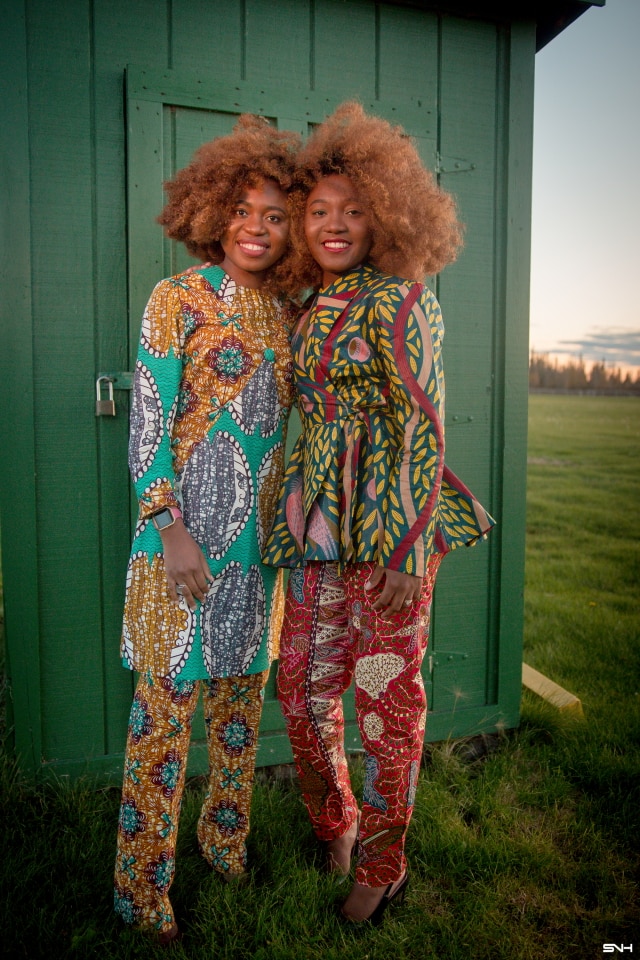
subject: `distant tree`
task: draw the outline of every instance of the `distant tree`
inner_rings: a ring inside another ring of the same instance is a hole
[[[608,376],[604,361],[593,364],[589,378],[589,385],[592,390],[606,390],[608,383]]]
[[[616,367],[607,368],[604,360],[594,363],[588,371],[582,356],[577,360],[571,358],[561,367],[556,359],[551,361],[548,354],[538,354],[532,350],[530,355],[529,370],[529,389],[534,390],[580,391],[586,390],[612,394],[631,393],[640,395],[640,368],[633,377],[629,372],[623,377],[620,369]]]
[[[581,356],[578,361],[570,361],[567,368],[568,374],[567,388],[571,390],[582,390],[587,389],[588,384],[588,380],[583,359]]]

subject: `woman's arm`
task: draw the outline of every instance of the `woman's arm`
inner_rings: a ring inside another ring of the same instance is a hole
[[[155,288],[147,305],[143,319],[135,374],[129,438],[129,465],[138,498],[139,520],[149,519],[162,508],[179,506],[176,494],[171,442],[173,421],[175,416],[182,374],[182,350],[184,339],[181,304],[177,288],[168,280],[163,280]],[[181,591],[190,607],[195,608],[195,598],[203,600],[211,575],[207,562],[199,546],[186,529],[181,519],[176,519],[174,523],[160,532],[163,548],[168,591],[173,600],[177,600],[176,584],[181,585]]]

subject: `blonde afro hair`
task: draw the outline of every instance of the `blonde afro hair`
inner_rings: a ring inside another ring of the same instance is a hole
[[[267,180],[275,181],[285,193],[291,188],[295,159],[301,144],[300,136],[294,132],[276,130],[265,118],[249,114],[242,114],[230,134],[218,137],[199,148],[190,163],[163,185],[169,199],[158,219],[168,237],[182,242],[193,257],[218,263],[225,257],[219,241],[231,219],[235,205],[244,189],[258,187]]]
[[[326,176],[337,174],[346,176],[353,182],[372,220],[373,242],[368,259],[382,271],[412,280],[435,274],[455,259],[462,242],[462,231],[453,197],[439,187],[431,173],[424,166],[413,142],[400,126],[393,126],[384,119],[366,114],[359,102],[350,101],[343,104],[315,129],[298,155],[295,177],[290,199],[294,252],[287,265],[286,283],[289,290],[320,286],[322,272],[309,253],[304,238],[304,215],[307,197],[317,182]]]

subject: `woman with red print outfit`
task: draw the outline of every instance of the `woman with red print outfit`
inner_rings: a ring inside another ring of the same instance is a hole
[[[353,850],[358,850],[355,882],[340,912],[346,920],[379,922],[388,903],[405,890],[408,878],[404,844],[414,800],[424,737],[427,704],[420,670],[428,639],[431,602],[437,570],[443,554],[458,545],[474,543],[494,523],[467,488],[444,465],[444,382],[441,363],[442,321],[436,297],[417,278],[434,273],[455,258],[461,234],[451,198],[436,186],[404,132],[346,103],[315,130],[298,159],[291,200],[294,255],[291,261],[290,288],[311,286],[318,292],[293,331],[292,348],[302,430],[286,472],[278,511],[264,557],[268,564],[291,567],[280,650],[279,691],[304,798],[314,830],[326,845],[329,870],[348,875]],[[344,746],[341,696],[354,680],[358,725],[365,750],[365,781],[361,813],[351,790]]]
[[[154,933],[166,944],[179,934],[169,895],[175,868],[175,848],[193,716],[204,681],[210,781],[197,828],[200,850],[211,867],[227,879],[244,872],[253,778],[264,687],[277,646],[283,610],[282,573],[262,565],[260,553],[271,527],[283,472],[286,426],[293,395],[289,341],[292,314],[279,295],[278,273],[289,252],[288,194],[298,136],[276,130],[260,117],[243,116],[231,134],[204,145],[166,187],[170,198],[159,220],[170,237],[184,242],[190,253],[208,262],[160,282],[153,292],[143,318],[134,385],[128,459],[140,506],[128,571],[122,641],[123,664],[140,673],[129,722],[115,872],[115,909],[125,922]]]

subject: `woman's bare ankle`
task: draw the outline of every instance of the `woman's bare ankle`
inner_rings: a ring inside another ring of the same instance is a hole
[[[326,842],[326,850],[327,868],[329,872],[338,874],[342,876],[347,876],[350,871],[351,861],[358,835],[359,825],[359,818],[357,818],[351,826],[342,836]]]

